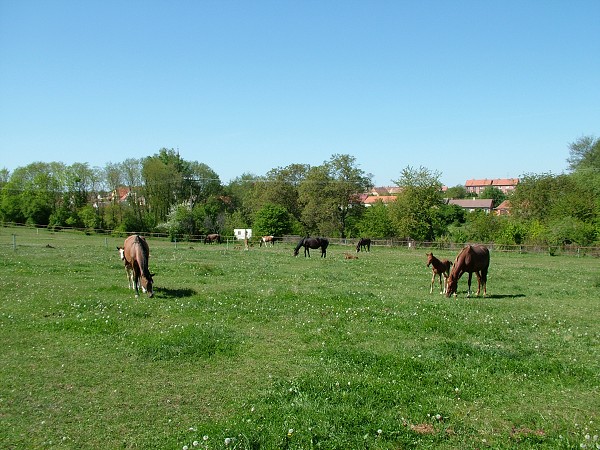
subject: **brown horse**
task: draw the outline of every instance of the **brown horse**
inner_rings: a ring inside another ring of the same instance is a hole
[[[214,242],[221,244],[221,238],[220,234],[216,233],[213,234],[210,234],[206,236],[204,240],[204,244],[210,244]]]
[[[483,285],[483,295],[486,296],[486,291],[487,275],[490,262],[490,257],[489,250],[484,245],[467,245],[461,251],[455,259],[454,266],[447,280],[446,297],[450,297],[453,293],[456,297],[458,280],[466,271],[469,275],[468,280],[468,292],[467,297],[470,297],[471,291],[471,285],[472,273],[475,272],[478,280],[478,288],[476,296],[478,296]]]
[[[144,237],[137,235],[127,237],[124,243],[124,254],[125,260],[129,262],[133,268],[133,284],[135,291],[135,297],[139,297],[139,286],[146,291],[149,298],[153,297],[153,276],[148,269],[149,251],[149,247]]]
[[[431,265],[432,271],[432,277],[431,281],[430,294],[432,293],[435,280],[436,276],[440,277],[439,278],[440,290],[440,294],[444,294],[446,290],[445,283],[442,282],[442,274],[446,280],[449,276],[452,263],[446,259],[441,260],[437,258],[431,253],[426,253],[427,259],[427,268]]]
[[[294,250],[294,256],[298,256],[300,248],[303,246],[304,248],[304,256],[310,257],[310,248],[314,249],[321,248],[321,257],[326,257],[326,250],[330,242],[326,238],[318,237],[305,237],[300,240],[298,244]]]
[[[273,246],[275,241],[275,237],[271,235],[267,236],[262,236],[260,242],[260,247],[264,246],[263,245],[263,244],[266,246]]]
[[[361,251],[361,250],[370,252],[371,240],[372,239],[366,238],[361,238],[358,242],[356,247],[356,251],[357,253]]]
[[[127,260],[125,256],[125,252],[124,247],[121,247],[117,246],[117,249],[119,253],[120,259],[124,262],[124,266],[126,273],[128,279],[129,289],[133,289],[133,267],[130,261]]]

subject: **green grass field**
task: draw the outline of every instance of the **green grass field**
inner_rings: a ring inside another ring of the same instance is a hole
[[[155,273],[155,298],[134,298],[115,248],[124,239],[20,228],[0,228],[0,448],[20,448],[301,449],[363,449],[598,448],[600,427],[600,259],[492,252],[487,298],[466,298],[466,276],[460,280],[458,298],[446,299],[436,292],[429,294],[431,271],[425,267],[425,250],[375,247],[355,260],[343,259],[350,247],[330,246],[327,259],[292,257],[293,244],[244,251],[231,245],[178,244],[150,238],[150,270]],[[440,251],[439,257],[454,258],[455,253]]]

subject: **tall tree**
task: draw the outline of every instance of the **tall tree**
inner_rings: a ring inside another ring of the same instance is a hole
[[[592,136],[584,136],[569,145],[570,155],[567,160],[571,171],[579,171],[589,169],[596,171],[600,171],[600,138],[596,138]]]
[[[402,189],[398,196],[397,201],[389,205],[391,218],[395,225],[398,236],[423,241],[432,241],[443,232],[443,225],[439,221],[440,216],[439,209],[444,205],[441,193],[440,173],[431,171],[423,167],[416,169],[409,166],[402,170],[401,178],[394,182]]]
[[[299,187],[299,202],[302,208],[301,220],[305,227],[307,232],[318,232],[325,235],[347,237],[350,221],[354,221],[355,227],[364,209],[360,199],[360,194],[369,190],[372,186],[372,175],[366,174],[356,166],[355,158],[349,155],[334,154],[323,165],[311,168]]]

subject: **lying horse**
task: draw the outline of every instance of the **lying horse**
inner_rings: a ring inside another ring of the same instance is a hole
[[[264,246],[262,245],[268,246],[270,243],[270,246],[273,246],[275,241],[275,237],[271,235],[267,236],[265,236],[261,237],[260,243],[260,247]]]
[[[440,294],[444,294],[446,292],[445,279],[442,283],[442,274],[446,280],[449,276],[452,263],[446,259],[441,260],[437,258],[431,253],[426,253],[427,259],[427,268],[431,265],[432,269],[432,277],[431,281],[430,294],[432,293],[435,280],[436,276],[440,277],[439,278],[440,290]]]
[[[144,237],[137,235],[127,237],[124,243],[124,257],[131,265],[133,269],[133,284],[135,291],[135,297],[139,297],[139,286],[148,293],[148,297],[153,297],[153,276],[148,269],[149,251],[148,245]]]
[[[304,256],[310,257],[310,248],[314,249],[321,248],[321,257],[326,257],[326,250],[330,242],[326,238],[318,237],[305,237],[300,240],[298,244],[294,250],[294,256],[298,256],[300,248],[304,245]]]
[[[468,292],[467,297],[470,297],[471,291],[471,285],[472,273],[475,272],[478,280],[478,288],[476,296],[478,296],[483,285],[484,298],[486,294],[487,275],[490,262],[490,257],[489,250],[484,245],[467,245],[461,251],[455,259],[454,266],[447,280],[446,297],[450,297],[452,294],[456,295],[458,281],[465,272],[469,273],[468,282]]]
[[[361,251],[361,250],[370,252],[371,239],[367,238],[361,238],[358,242],[356,247],[356,251],[357,253]]]
[[[210,244],[214,242],[221,243],[221,238],[220,234],[216,233],[212,234],[210,234],[206,236],[204,240],[204,244]]]
[[[128,279],[129,289],[133,289],[134,288],[133,283],[133,267],[130,261],[127,260],[125,256],[125,252],[124,247],[121,247],[117,246],[117,249],[119,253],[120,259],[124,262],[124,266],[126,273]]]

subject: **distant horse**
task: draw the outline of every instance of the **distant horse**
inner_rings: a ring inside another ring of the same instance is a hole
[[[149,298],[153,297],[153,274],[151,274],[148,268],[149,252],[149,247],[144,237],[137,235],[127,237],[124,243],[124,258],[133,266],[133,284],[135,291],[135,297],[139,297],[139,286],[146,290]]]
[[[449,275],[452,263],[446,259],[441,260],[437,258],[431,253],[426,253],[427,259],[427,268],[431,265],[432,269],[432,277],[431,281],[430,294],[432,293],[435,280],[436,276],[440,277],[439,278],[440,290],[440,294],[444,294],[446,290],[445,283],[442,282],[442,274],[446,280]]]
[[[210,244],[214,242],[221,244],[221,238],[220,234],[216,233],[213,234],[210,234],[206,236],[204,240],[204,244]]]
[[[273,246],[275,241],[275,237],[271,235],[267,236],[265,236],[261,237],[260,243],[260,247],[264,246],[262,245],[269,246],[267,245]]]
[[[366,238],[361,238],[358,242],[356,248],[356,252],[360,252],[361,250],[370,252],[371,240],[372,239]]]
[[[304,256],[310,257],[310,248],[314,249],[321,248],[321,257],[326,257],[326,250],[330,242],[326,238],[318,237],[305,237],[300,240],[298,244],[294,250],[294,256],[298,256],[300,248],[303,246],[304,248]]]
[[[452,294],[456,295],[458,281],[465,272],[469,273],[468,282],[468,291],[467,298],[471,293],[471,283],[472,273],[475,272],[478,280],[478,288],[476,296],[478,296],[483,285],[484,296],[486,296],[486,291],[487,275],[490,262],[490,257],[489,250],[484,245],[468,245],[463,248],[454,261],[454,266],[447,280],[446,297],[450,297]]]
[[[125,256],[125,252],[124,247],[121,247],[117,246],[117,248],[120,258],[124,263],[124,266],[126,273],[128,279],[129,289],[133,289],[134,288],[133,281],[133,266],[130,261],[127,260]]]

